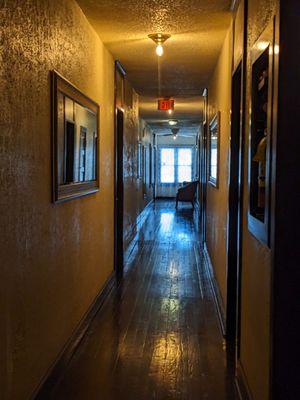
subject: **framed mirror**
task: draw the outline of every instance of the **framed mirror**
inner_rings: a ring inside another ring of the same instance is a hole
[[[53,175],[52,184],[53,200],[55,203],[86,195],[99,191],[99,179],[98,175],[99,157],[98,141],[99,135],[99,105],[86,96],[75,87],[68,81],[55,71],[52,71],[52,171]]]
[[[270,193],[271,167],[272,118],[273,110],[273,56],[274,52],[273,48],[274,38],[274,22],[273,20],[260,37],[251,50],[251,95],[249,157],[249,197],[248,220],[248,227],[251,233],[258,239],[268,245],[269,245]]]
[[[219,139],[220,133],[220,112],[217,112],[215,116],[212,119],[209,125],[208,138],[208,182],[214,187],[218,188],[219,182],[219,155],[220,137]]]

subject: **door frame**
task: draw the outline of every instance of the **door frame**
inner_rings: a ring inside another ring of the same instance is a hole
[[[239,348],[239,342],[240,330],[239,323],[240,319],[239,315],[240,311],[240,295],[239,284],[242,259],[241,255],[242,245],[242,231],[243,209],[242,195],[243,193],[243,129],[243,63],[241,59],[232,75],[231,102],[231,121],[230,144],[229,175],[228,212],[227,229],[227,290],[226,313],[226,338],[228,342],[236,343]]]
[[[209,89],[205,88],[202,95],[204,99],[203,116],[203,121],[199,137],[198,150],[199,148],[199,205],[200,231],[202,244],[206,243],[206,207],[207,185],[207,177],[208,179],[207,170],[207,145],[208,123],[208,90]]]
[[[124,185],[123,162],[124,114],[123,104],[124,94],[124,81],[126,73],[119,61],[115,61],[115,105],[114,138],[114,270],[118,279],[123,277],[124,261],[124,240],[123,229],[124,207]],[[122,87],[121,89],[122,93],[118,93],[117,74],[119,74],[122,82]],[[121,99],[121,104],[118,104],[118,98],[119,94]]]

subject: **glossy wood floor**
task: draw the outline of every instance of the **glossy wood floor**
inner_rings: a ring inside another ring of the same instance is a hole
[[[167,400],[184,399],[195,400],[208,399],[213,400],[236,399],[233,377],[218,324],[215,308],[199,245],[199,237],[190,205],[182,206],[176,212],[172,202],[158,201],[138,233],[136,243],[127,259],[125,277],[122,284],[109,298],[94,320],[86,336],[80,345],[63,377],[50,395],[50,399],[95,400],[137,400],[152,399]]]

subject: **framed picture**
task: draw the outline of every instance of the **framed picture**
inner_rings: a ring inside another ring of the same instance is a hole
[[[270,244],[270,220],[271,198],[270,190],[272,173],[271,152],[272,140],[273,98],[273,85],[274,79],[273,75],[274,53],[274,25],[273,20],[267,27],[254,45],[251,50],[251,110],[249,150],[249,170],[248,179],[249,195],[248,218],[248,230],[259,240],[269,246]]]
[[[219,162],[220,132],[220,112],[216,112],[218,113],[214,116],[209,125],[208,136],[208,182],[215,187],[218,188],[219,182]]]
[[[99,105],[81,92],[68,81],[55,71],[52,71],[52,180],[52,184],[53,200],[55,203],[75,198],[97,192],[99,189],[99,151],[98,147],[99,137]]]

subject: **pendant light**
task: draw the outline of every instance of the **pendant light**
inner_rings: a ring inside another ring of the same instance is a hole
[[[161,57],[163,55],[164,51],[163,46],[164,42],[170,38],[172,36],[168,34],[156,33],[154,34],[152,34],[148,35],[149,38],[155,42],[157,46],[156,48],[156,52],[157,56]]]

